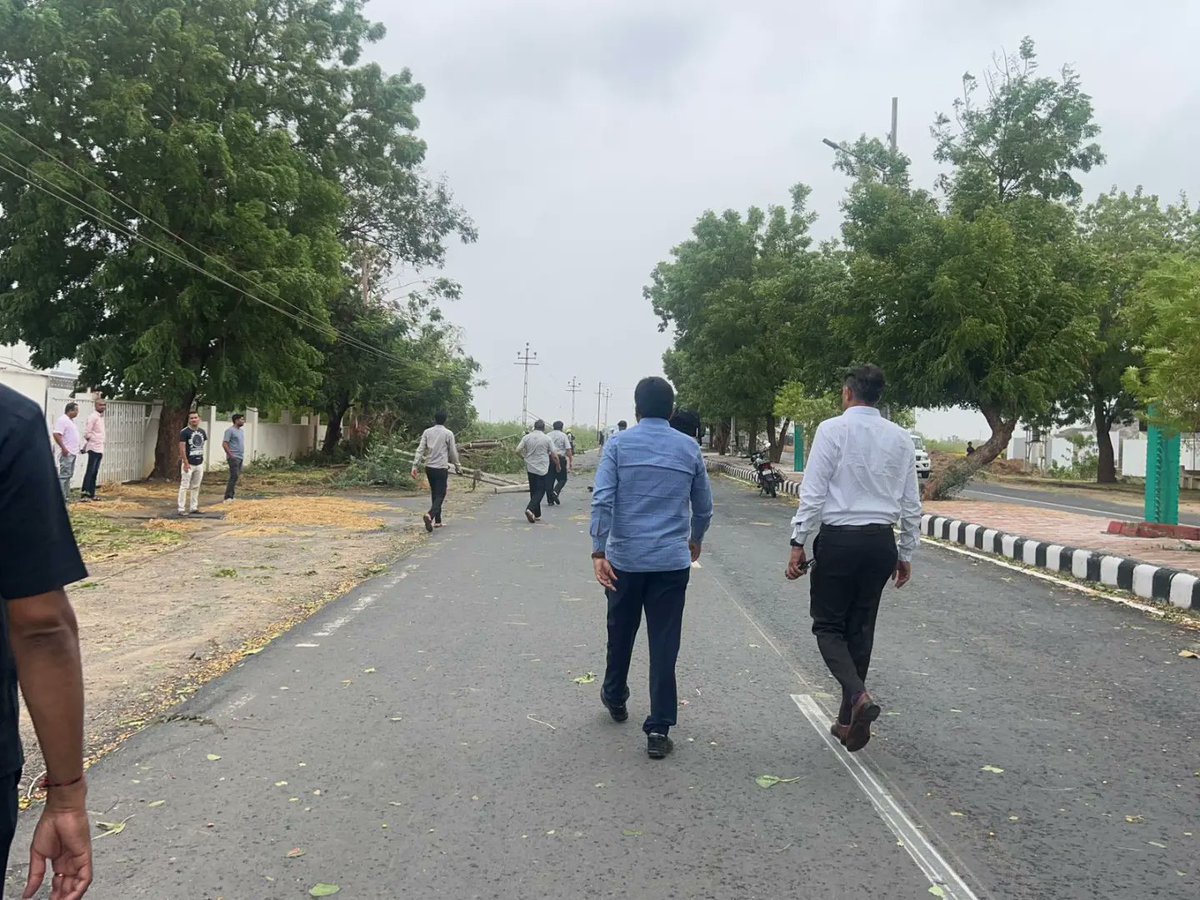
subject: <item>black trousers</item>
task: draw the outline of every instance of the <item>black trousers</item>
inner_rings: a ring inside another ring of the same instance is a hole
[[[541,503],[546,494],[548,486],[553,476],[553,470],[546,474],[536,474],[528,471],[528,478],[530,498],[527,508],[536,518],[540,518],[542,514]]]
[[[633,573],[616,570],[616,591],[606,591],[608,602],[607,626],[608,636],[606,673],[602,689],[604,698],[613,705],[623,704],[629,696],[627,679],[634,645],[644,609],[646,619],[650,667],[650,713],[643,725],[644,732],[667,734],[677,719],[676,663],[679,650],[686,591],[690,576],[690,568],[676,571]]]
[[[811,576],[810,612],[813,622],[812,629],[826,665],[842,687],[843,697],[838,721],[849,723],[852,696],[865,690],[865,681],[871,661],[876,623],[883,588],[895,570],[898,556],[892,526],[880,525],[869,531],[841,530],[827,526],[821,530],[813,548],[814,566]]]
[[[435,523],[439,525],[442,521],[442,507],[447,494],[449,470],[445,469],[427,467],[425,471],[430,488],[431,502],[429,513]]]
[[[228,468],[229,473],[226,487],[224,495],[224,499],[235,499],[236,487],[244,466],[244,459],[235,458],[227,458]]]
[[[0,858],[1,872],[6,869],[17,824],[18,812],[18,792],[21,776],[21,769],[16,772],[0,778],[0,791],[4,792],[0,800]],[[2,900],[4,893],[4,879],[0,877],[0,900]]]
[[[88,450],[87,455],[87,461],[85,475],[81,489],[81,496],[89,497],[94,499],[96,494],[98,475],[103,455],[102,453]]]
[[[548,474],[550,481],[550,488],[556,501],[564,488],[568,480],[568,464],[566,456],[564,455],[560,457],[560,467],[556,472],[552,467]]]

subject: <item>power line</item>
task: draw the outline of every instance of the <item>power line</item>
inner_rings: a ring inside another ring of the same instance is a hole
[[[33,187],[69,205],[119,234],[142,243],[237,292],[278,312],[302,324],[334,335],[350,347],[372,353],[389,362],[405,364],[405,360],[343,332],[281,296],[233,267],[220,258],[209,253],[189,242],[104,187],[73,169],[64,161],[45,150],[1,121],[0,128],[10,133],[63,167],[72,174],[111,197],[144,220],[156,226],[181,244],[214,261],[238,277],[300,313],[306,320],[234,285],[182,256],[140,234],[70,191],[54,184],[31,168],[0,151],[0,156],[52,187],[57,194],[6,167],[1,168]]]

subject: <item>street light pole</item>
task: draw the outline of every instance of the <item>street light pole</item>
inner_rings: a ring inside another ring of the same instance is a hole
[[[523,401],[522,402],[522,427],[528,424],[528,390],[529,370],[530,366],[536,366],[540,364],[536,362],[537,356],[536,352],[531,353],[529,342],[526,342],[524,352],[518,352],[516,365],[524,365]]]

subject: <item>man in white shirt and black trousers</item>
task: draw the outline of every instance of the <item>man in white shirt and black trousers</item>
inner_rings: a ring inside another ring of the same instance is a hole
[[[444,410],[435,412],[435,424],[423,432],[413,461],[412,478],[417,479],[421,462],[425,461],[425,472],[430,487],[431,501],[430,510],[422,515],[427,533],[443,526],[442,511],[448,487],[449,467],[452,463],[460,476],[462,471],[454,434],[445,426],[448,416]]]
[[[919,540],[921,509],[912,438],[906,430],[883,418],[877,408],[885,387],[884,372],[875,365],[866,365],[850,370],[843,387],[843,415],[822,422],[816,431],[801,487],[799,508],[793,520],[792,550],[786,574],[793,581],[812,569],[810,611],[820,652],[832,674],[842,686],[843,700],[831,731],[851,753],[861,749],[871,740],[871,724],[880,716],[880,707],[866,689],[865,681],[871,659],[877,615],[883,589],[890,578],[899,589],[911,578],[911,559]],[[805,544],[813,537],[813,562],[806,558]],[[901,531],[897,542],[892,529],[898,524]]]

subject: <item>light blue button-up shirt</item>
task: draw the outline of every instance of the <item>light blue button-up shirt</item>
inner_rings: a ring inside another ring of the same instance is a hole
[[[628,572],[675,571],[690,568],[689,540],[700,545],[711,522],[713,507],[711,488],[701,452],[696,440],[671,428],[665,419],[649,418],[606,441],[593,492],[591,530],[594,552],[604,551],[613,568]]]

